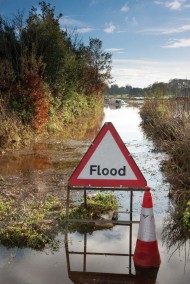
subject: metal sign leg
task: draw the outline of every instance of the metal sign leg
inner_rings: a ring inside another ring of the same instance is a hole
[[[129,274],[131,274],[131,270],[132,262],[131,260],[132,256],[132,228],[133,222],[132,224],[133,214],[133,193],[134,192],[130,191],[130,225],[129,229],[130,227],[129,238],[129,256],[130,254],[129,259]]]

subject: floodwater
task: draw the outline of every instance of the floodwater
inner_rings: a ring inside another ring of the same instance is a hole
[[[190,280],[190,268],[189,241],[181,245],[180,241],[173,244],[170,241],[170,236],[174,232],[167,230],[170,217],[170,202],[168,195],[170,186],[166,181],[160,169],[161,163],[165,155],[155,150],[152,142],[145,137],[139,125],[141,120],[139,114],[139,107],[134,107],[125,106],[117,109],[105,107],[105,115],[102,122],[112,122],[136,162],[151,188],[154,206],[154,214],[156,226],[156,233],[161,259],[160,269],[151,277],[139,275],[135,270],[131,253],[133,254],[137,238],[138,224],[127,226],[116,225],[109,229],[96,230],[89,234],[67,233],[68,245],[65,246],[65,233],[59,233],[56,238],[60,241],[61,245],[58,251],[52,251],[48,249],[37,251],[31,249],[7,248],[0,245],[0,284],[59,284],[82,283],[114,283],[120,284],[131,283],[187,284]],[[96,133],[92,133],[85,141],[73,140],[62,142],[61,137],[36,144],[32,150],[19,151],[10,156],[5,154],[0,157],[0,177],[7,182],[0,184],[0,188],[10,192],[13,186],[21,188],[25,191],[37,190],[41,193],[60,189],[66,187],[68,178],[89,146]],[[133,198],[133,220],[139,220],[140,215],[143,192],[135,192]],[[129,192],[116,191],[123,212],[129,210]],[[121,213],[118,218],[125,221],[129,218],[126,213]],[[168,237],[166,242],[162,238],[163,230]]]

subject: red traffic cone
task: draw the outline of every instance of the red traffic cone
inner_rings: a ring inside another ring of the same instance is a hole
[[[153,208],[152,197],[150,191],[150,187],[146,186],[145,189],[146,190],[144,194],[141,212],[140,221],[137,240],[134,255],[134,263],[136,267],[153,268],[159,267],[161,262],[160,257],[157,240],[156,241],[155,224],[153,212]]]

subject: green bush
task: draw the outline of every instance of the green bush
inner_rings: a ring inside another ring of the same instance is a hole
[[[185,228],[186,229],[190,231],[190,201],[188,201],[187,204],[187,206],[183,214],[183,218],[182,221],[183,225]]]

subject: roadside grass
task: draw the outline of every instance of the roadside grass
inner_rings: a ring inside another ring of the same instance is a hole
[[[34,132],[29,125],[24,125],[18,117],[13,113],[8,111],[5,106],[3,102],[0,100],[0,150],[1,148],[12,149],[16,149],[27,145],[33,141],[34,139]]]
[[[178,213],[177,219],[180,219],[181,226],[185,226],[186,230],[189,231],[190,218],[188,218],[190,194],[190,175],[189,177],[190,168],[190,98],[186,97],[185,98],[168,100],[149,100],[145,101],[144,105],[141,109],[140,114],[142,118],[142,127],[149,138],[150,136],[158,148],[168,153],[169,157],[167,161],[164,161],[162,167],[165,172],[166,176],[172,187],[170,195],[176,202],[176,206],[181,207],[176,209]]]
[[[165,217],[163,221],[162,240],[167,246],[168,250],[169,250],[174,247],[175,247],[174,252],[176,251],[176,248],[184,247],[187,254],[188,256],[188,247],[190,223],[189,220],[190,210],[190,206],[187,207],[184,212],[184,206],[180,205],[180,201],[177,203],[175,199],[172,199],[170,202],[168,213]]]
[[[66,139],[76,137],[75,134],[77,129],[78,138],[84,137],[85,133],[90,130],[96,127],[103,116],[103,98],[96,98],[92,96],[87,97],[87,96],[75,93],[73,93],[69,96],[65,97],[63,101],[57,101],[51,104],[49,111],[48,121],[46,126],[44,130],[42,131],[35,130],[30,123],[23,123],[21,119],[14,112],[9,110],[4,101],[0,97],[0,151],[12,150],[16,150],[33,144],[37,140],[49,136],[53,134],[61,134],[65,140]]]
[[[190,201],[188,201],[187,204],[185,211],[184,210],[183,215],[182,222],[183,220],[183,225],[186,229],[190,231]]]

